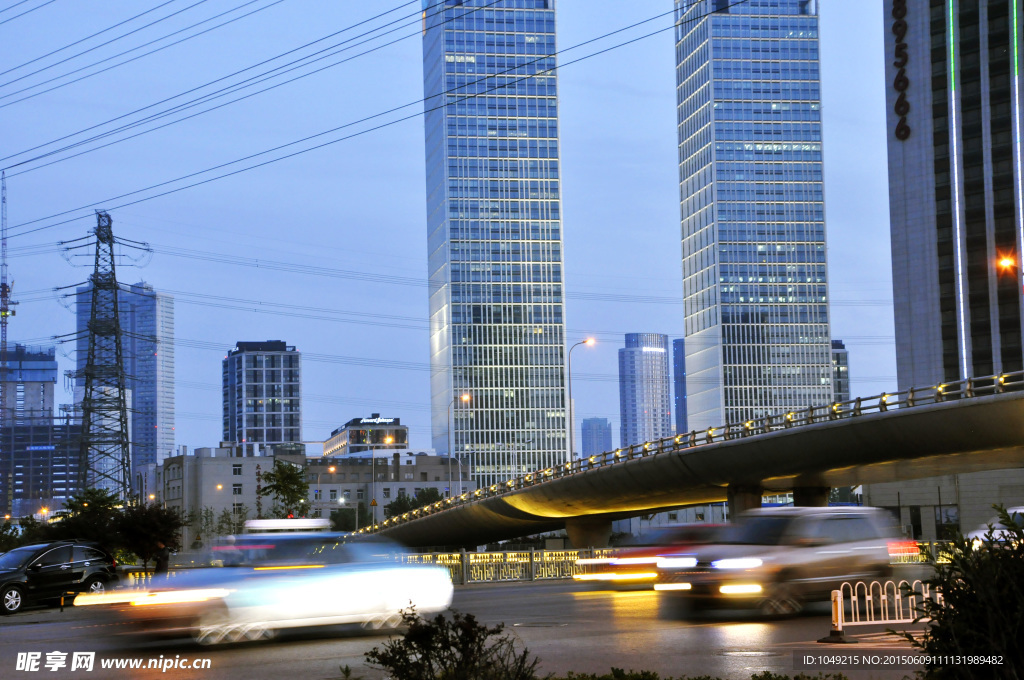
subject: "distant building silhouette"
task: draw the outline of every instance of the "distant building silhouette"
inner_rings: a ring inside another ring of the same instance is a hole
[[[582,420],[582,457],[586,458],[590,456],[612,450],[612,429],[610,421],[605,418],[587,418]]]

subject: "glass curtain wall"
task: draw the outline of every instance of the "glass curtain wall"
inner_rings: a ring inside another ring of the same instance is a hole
[[[423,33],[428,234],[430,289],[433,447],[471,464],[475,481],[489,485],[567,460],[563,287],[556,74],[547,71],[555,66],[555,0],[423,0]]]
[[[754,0],[734,6],[719,0],[677,0],[676,60],[680,172],[688,427],[699,430],[832,401],[823,191],[817,3],[812,0]]]

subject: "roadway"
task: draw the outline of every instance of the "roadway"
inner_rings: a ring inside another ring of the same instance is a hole
[[[612,667],[655,671],[665,676],[704,675],[745,680],[764,670],[794,675],[794,651],[842,651],[908,647],[884,640],[881,626],[862,635],[862,644],[837,647],[815,643],[830,629],[827,604],[817,603],[804,616],[782,620],[767,620],[743,613],[711,612],[699,618],[683,618],[661,605],[655,592],[615,592],[591,590],[581,584],[560,581],[466,586],[457,589],[453,606],[489,625],[504,623],[541,661],[541,677],[548,673],[584,672],[607,673]],[[154,677],[240,680],[300,677],[310,680],[341,678],[340,666],[351,666],[354,678],[382,680],[385,673],[365,667],[364,653],[387,640],[387,635],[350,628],[284,637],[272,643],[213,649],[200,647],[186,641],[127,646],[114,635],[122,627],[102,621],[93,609],[69,609],[62,613],[56,609],[36,609],[0,619],[0,677],[22,677],[16,670],[18,652],[41,652],[44,664],[47,652],[97,651],[96,669],[89,673],[64,669],[53,673],[40,666],[40,675],[59,678],[117,678]],[[113,658],[210,658],[210,671],[160,671],[101,670],[99,660]],[[851,680],[901,678],[911,672],[910,667],[871,672],[843,671]]]

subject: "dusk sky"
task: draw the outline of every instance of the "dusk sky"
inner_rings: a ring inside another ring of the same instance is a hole
[[[9,326],[9,343],[45,344],[76,329],[72,305],[52,289],[85,281],[92,257],[66,262],[57,243],[86,236],[95,225],[94,209],[109,209],[117,236],[148,242],[155,252],[144,266],[118,269],[121,283],[144,281],[176,298],[176,444],[214,447],[221,438],[221,359],[237,340],[285,340],[303,353],[304,439],[318,442],[350,418],[379,413],[409,425],[413,448],[430,447],[423,121],[419,116],[268,165],[130,206],[131,202],[372,128],[422,111],[422,61],[418,1],[280,0],[62,0],[11,7],[5,0],[0,12],[0,166],[7,169],[10,275],[19,307]],[[573,390],[578,418],[609,417],[618,443],[617,351],[629,331],[683,335],[672,0],[558,0],[560,114],[567,337],[570,344],[592,335],[599,343],[573,352]],[[895,389],[881,2],[820,0],[824,143],[832,336],[847,342],[853,396]],[[37,161],[20,162],[161,111],[333,45],[346,51],[231,95]],[[134,139],[44,167],[46,163],[195,113],[344,59],[345,63]],[[118,197],[351,123],[355,124],[286,149],[124,198]],[[17,101],[256,10],[249,16],[115,69],[22,101]],[[393,9],[381,18],[184,96],[178,95]],[[146,15],[25,66],[28,62],[160,5]],[[90,65],[226,12],[223,16],[95,66]],[[567,48],[658,15],[658,19],[576,49]],[[120,116],[121,120],[30,152],[22,152]],[[60,347],[61,371],[74,368],[73,342]],[[575,63],[568,62],[659,30],[658,34]],[[388,36],[358,35],[391,21]],[[179,11],[176,15],[118,40],[112,39]],[[59,386],[58,401],[71,402],[71,392]]]

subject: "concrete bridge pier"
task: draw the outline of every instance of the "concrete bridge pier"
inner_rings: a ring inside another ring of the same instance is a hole
[[[730,521],[735,521],[738,514],[746,510],[754,508],[760,508],[762,503],[763,489],[759,486],[748,486],[729,484],[727,491],[727,501]]]
[[[828,505],[828,501],[831,488],[827,487],[794,487],[793,494],[794,506],[801,507],[824,507]]]
[[[586,517],[566,519],[566,531],[570,542],[575,549],[595,548],[608,548],[612,529],[612,521],[607,519]]]

